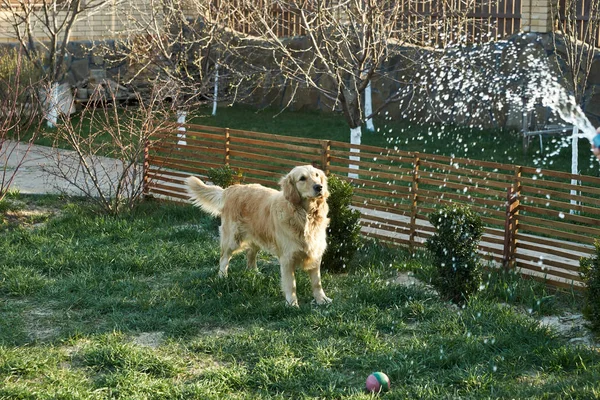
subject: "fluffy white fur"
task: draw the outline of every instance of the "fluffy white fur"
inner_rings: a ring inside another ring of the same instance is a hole
[[[224,189],[218,186],[207,185],[197,178],[191,177],[186,179],[188,193],[193,203],[209,213],[221,216],[220,239],[221,252],[219,276],[226,276],[230,259],[235,252],[246,250],[248,268],[256,268],[256,257],[259,249],[267,250],[279,259],[281,272],[281,285],[287,301],[290,305],[297,306],[295,272],[296,266],[304,269],[310,276],[314,299],[319,304],[331,302],[322,289],[320,270],[321,259],[326,247],[326,228],[329,221],[327,199],[329,195],[326,175],[318,169],[308,165],[296,167],[280,180],[280,192],[257,184],[234,185]]]

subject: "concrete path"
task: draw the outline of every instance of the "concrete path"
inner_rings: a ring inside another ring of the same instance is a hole
[[[76,153],[72,151],[54,149],[50,147],[35,145],[30,146],[26,143],[4,141],[0,149],[0,181],[10,179],[14,174],[14,179],[10,189],[26,194],[56,194],[83,195],[87,192],[95,195],[97,191],[88,175],[82,173]],[[114,181],[123,170],[122,165],[119,161],[103,157],[95,157],[91,163],[94,173],[98,178],[98,182],[103,192],[108,194],[114,192]],[[68,180],[60,177],[64,175],[69,176]]]

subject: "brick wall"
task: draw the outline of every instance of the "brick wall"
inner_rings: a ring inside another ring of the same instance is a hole
[[[524,32],[547,33],[552,31],[553,27],[552,9],[556,6],[556,0],[523,0],[521,8],[522,10],[521,27]]]

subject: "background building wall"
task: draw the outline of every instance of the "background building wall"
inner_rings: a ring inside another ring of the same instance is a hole
[[[121,2],[113,0],[96,9],[83,12],[75,23],[70,37],[70,41],[91,41],[113,39],[125,37],[131,33],[135,33],[137,27],[157,14],[151,8],[150,2],[145,0],[137,0]],[[4,8],[0,8],[0,43],[17,43],[17,36],[13,24],[11,12]],[[40,20],[33,19],[34,34],[37,40],[42,41],[48,40],[48,36],[44,29],[44,25]],[[58,13],[58,22],[64,20],[66,13]],[[41,11],[37,11],[37,17],[42,18]]]

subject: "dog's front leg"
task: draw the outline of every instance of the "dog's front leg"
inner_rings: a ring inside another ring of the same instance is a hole
[[[295,270],[295,266],[293,260],[289,259],[280,259],[281,277],[281,282],[282,290],[286,298],[287,303],[291,306],[298,307],[298,302],[296,292]]]
[[[228,273],[228,269],[229,263],[230,260],[232,255],[232,251],[228,248],[221,248],[221,253],[219,267],[219,277],[226,277]]]
[[[318,305],[330,303],[333,301],[326,296],[323,290],[321,282],[320,267],[320,259],[316,267],[312,268],[307,271],[310,277],[314,299]]]

